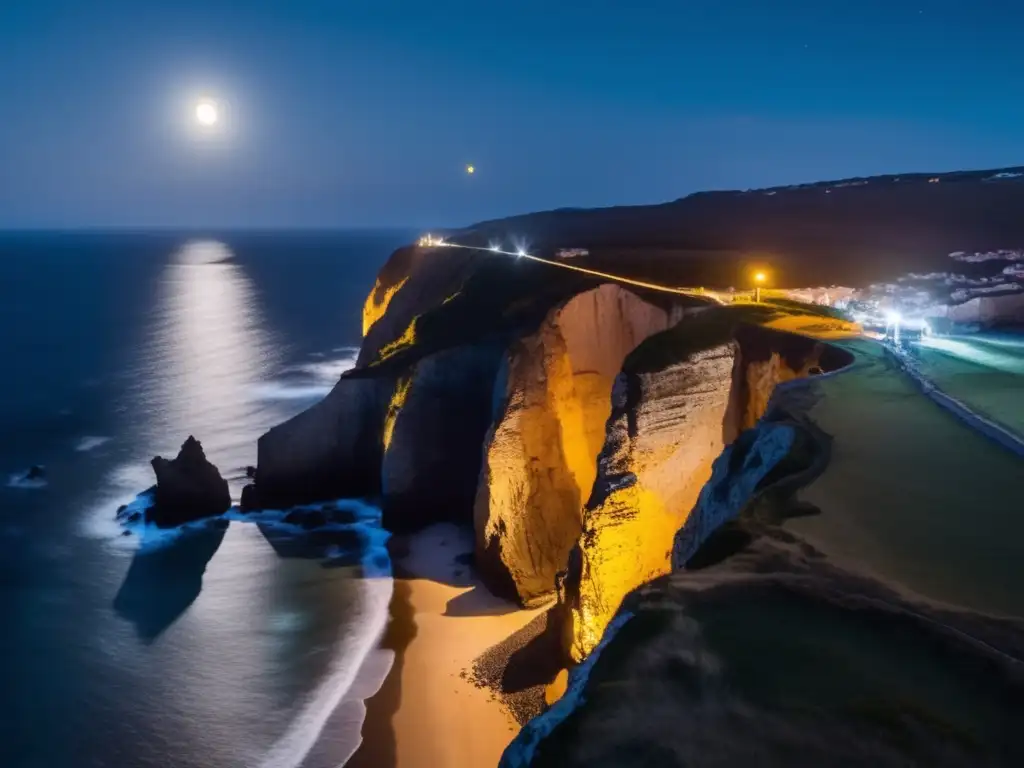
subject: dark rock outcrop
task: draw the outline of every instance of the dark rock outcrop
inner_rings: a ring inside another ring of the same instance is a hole
[[[393,413],[384,424],[385,447],[380,468],[383,518],[385,526],[392,531],[414,530],[435,522],[472,523],[472,511],[482,459],[482,446],[491,423],[494,383],[504,350],[497,342],[458,346],[432,355],[418,362],[402,388],[397,388],[392,404]]]
[[[154,504],[146,510],[146,520],[162,527],[171,527],[192,521],[222,514],[231,507],[231,498],[227,483],[213,464],[208,461],[198,440],[190,436],[183,444],[178,456],[173,461],[157,456],[151,461],[157,480],[154,495]]]
[[[290,510],[281,521],[286,524],[298,526],[307,530],[311,530],[330,525],[351,525],[358,522],[359,518],[354,509],[339,504],[320,504],[322,505],[301,506]]]
[[[383,452],[383,423],[396,386],[396,377],[391,375],[360,376],[350,372],[343,376],[324,399],[310,408],[267,432],[258,440],[258,462],[254,486],[248,486],[243,505],[246,510],[261,508],[280,508],[344,497],[359,498],[378,494],[380,490],[380,465]]]

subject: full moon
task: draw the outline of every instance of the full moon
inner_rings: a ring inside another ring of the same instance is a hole
[[[206,100],[198,103],[195,109],[195,117],[199,124],[205,126],[212,126],[217,123],[219,118],[217,106],[214,102]]]

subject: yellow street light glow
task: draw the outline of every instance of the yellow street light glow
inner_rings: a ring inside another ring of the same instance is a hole
[[[764,272],[757,272],[754,276],[754,280],[758,283],[762,283],[766,281],[766,276]]]

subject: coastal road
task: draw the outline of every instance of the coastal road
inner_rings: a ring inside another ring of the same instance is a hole
[[[733,297],[701,288],[680,287],[638,280],[573,264],[563,260],[549,259],[530,254],[523,249],[515,251],[506,251],[497,246],[486,248],[464,245],[428,238],[420,243],[427,247],[451,247],[477,251],[486,254],[493,254],[534,261],[551,266],[653,291],[708,299],[723,304],[728,303]]]
[[[1019,435],[1024,436],[1024,333],[979,333],[970,335],[938,336],[926,338],[918,348],[918,360],[921,372],[949,395],[960,400],[974,410]]]

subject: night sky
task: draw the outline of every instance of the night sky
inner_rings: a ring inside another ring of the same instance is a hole
[[[609,0],[425,1],[377,0],[176,0],[4,0],[0,10],[0,227],[190,226],[251,227],[439,226],[553,207],[658,202],[707,188],[742,188],[886,172],[993,167],[1024,163],[1024,4],[1003,0],[813,0]],[[193,121],[196,99],[214,98],[225,113],[215,135],[204,135]]]

